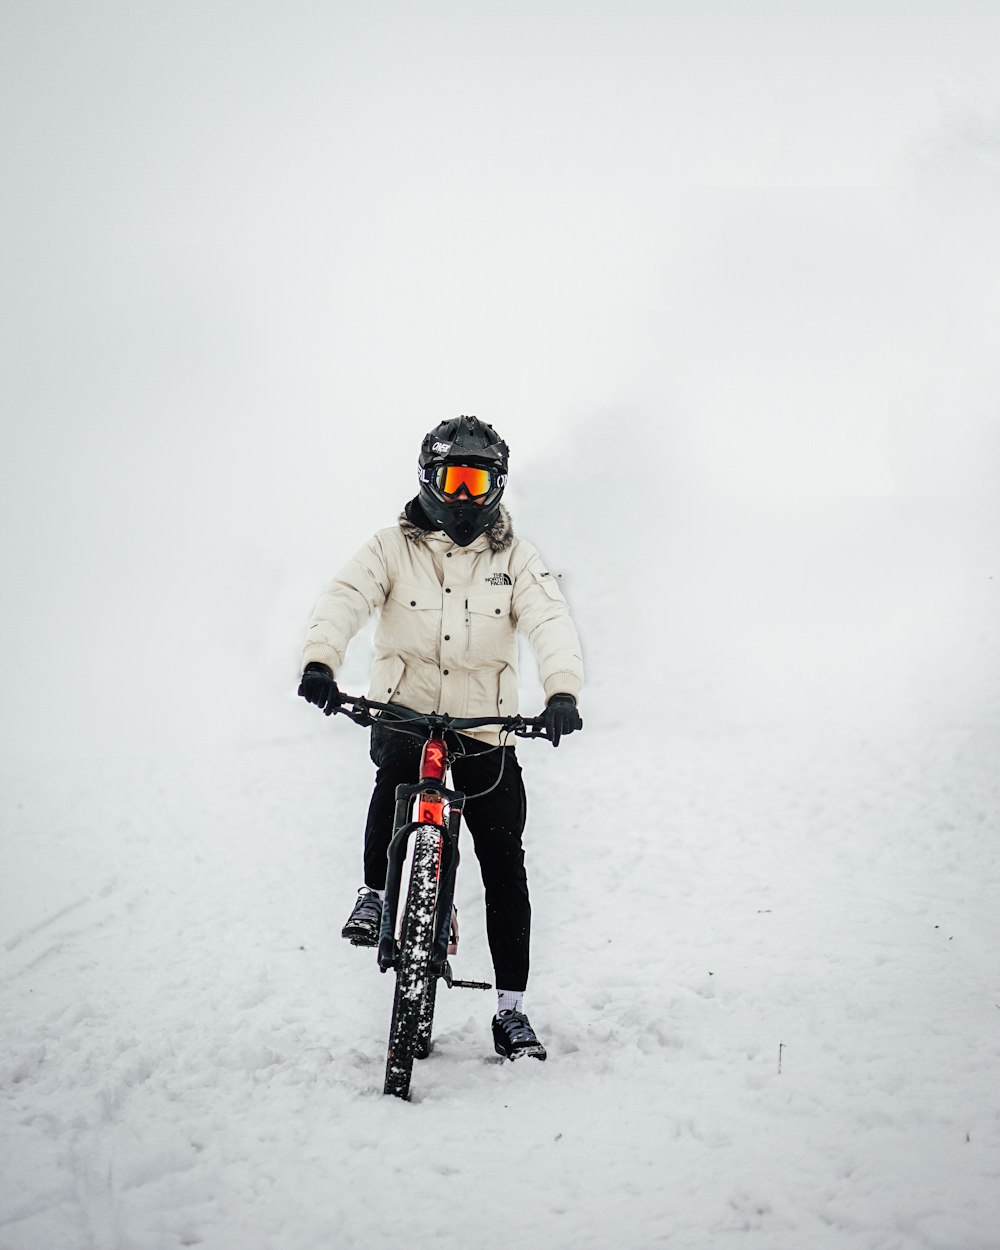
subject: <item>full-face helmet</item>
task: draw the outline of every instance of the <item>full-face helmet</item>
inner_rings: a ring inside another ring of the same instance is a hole
[[[474,416],[464,415],[441,423],[424,437],[418,463],[419,501],[428,518],[441,528],[459,546],[466,547],[486,530],[497,516],[507,477],[509,449],[492,427]]]

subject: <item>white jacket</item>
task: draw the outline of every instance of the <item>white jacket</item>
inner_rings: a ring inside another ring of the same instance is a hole
[[[368,698],[397,703],[414,710],[463,717],[513,716],[518,712],[517,629],[526,633],[536,656],[546,698],[558,692],[578,696],[583,678],[580,643],[564,595],[532,545],[514,536],[509,515],[503,506],[492,526],[466,548],[458,546],[441,531],[425,531],[401,516],[396,526],[379,531],[336,575],[312,612],[303,652],[303,665],[319,661],[337,672],[350,641],[375,610],[381,613],[374,640],[375,656]],[[500,740],[495,729],[478,729],[469,735],[492,743]]]

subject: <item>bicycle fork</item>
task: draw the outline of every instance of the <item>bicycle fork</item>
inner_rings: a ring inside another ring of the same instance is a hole
[[[417,784],[397,786],[393,836],[389,844],[386,892],[382,914],[378,950],[378,965],[382,973],[396,966],[398,955],[396,933],[403,872],[410,837],[420,827],[431,826],[439,832],[438,886],[433,925],[434,938],[429,959],[429,970],[432,976],[444,975],[452,983],[446,971],[451,929],[455,882],[459,858],[458,840],[465,795],[444,786],[447,763],[447,749],[443,739],[430,738],[424,745],[421,757],[420,778]],[[410,820],[414,799],[417,800],[417,820]]]

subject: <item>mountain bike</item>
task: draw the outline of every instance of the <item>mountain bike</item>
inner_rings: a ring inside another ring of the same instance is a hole
[[[396,706],[344,695],[337,711],[358,724],[424,738],[416,782],[397,786],[393,833],[389,844],[386,886],[376,958],[381,972],[395,970],[396,982],[388,1043],[384,1093],[408,1099],[413,1061],[429,1055],[438,980],[443,979],[449,988],[492,989],[490,983],[458,980],[453,976],[448,956],[457,953],[457,921],[454,899],[459,853],[459,833],[466,794],[446,786],[451,759],[445,733],[484,727],[497,727],[505,737],[548,738],[541,718],[455,718],[435,713],[421,714]],[[404,869],[409,855],[410,868],[404,903],[400,907]]]

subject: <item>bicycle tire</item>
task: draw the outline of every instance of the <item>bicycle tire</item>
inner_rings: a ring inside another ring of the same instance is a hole
[[[396,963],[396,982],[387,1053],[384,1093],[405,1099],[409,1097],[410,1080],[421,1027],[421,1017],[428,999],[431,1015],[433,1011],[435,981],[428,969],[433,940],[434,916],[438,888],[442,838],[441,830],[425,824],[413,834],[414,845],[411,870],[402,923],[399,954]],[[431,1020],[426,1019],[425,1034],[429,1046]]]
[[[414,1058],[423,1060],[430,1055],[432,1047],[432,1034],[437,984],[438,978],[430,973],[425,985],[425,989],[420,1002],[414,1051]]]

